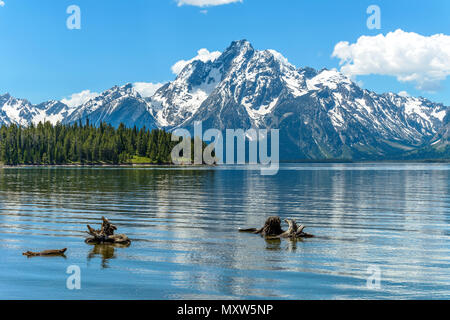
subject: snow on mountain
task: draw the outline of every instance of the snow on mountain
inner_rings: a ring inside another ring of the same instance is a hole
[[[155,113],[159,126],[169,129],[176,127],[192,127],[195,121],[202,121],[205,128],[217,128],[222,130],[232,128],[277,128],[281,130],[283,148],[282,153],[288,158],[306,158],[311,159],[384,157],[416,148],[429,142],[442,126],[442,121],[449,108],[422,98],[404,97],[393,94],[381,95],[362,89],[349,78],[337,71],[324,69],[319,71],[309,68],[298,69],[279,53],[273,50],[257,51],[247,40],[233,42],[216,60],[209,62],[194,62],[188,65],[176,80],[158,91],[152,101],[152,109]],[[196,99],[197,85],[208,82],[210,70],[217,70],[221,77],[215,77],[209,92]],[[164,101],[160,105],[154,101]]]
[[[28,125],[32,123],[35,124],[42,122],[49,121],[53,123],[61,122],[74,110],[63,103],[56,101],[50,101],[37,105],[33,105],[28,101],[24,99],[17,99],[7,94],[0,96],[0,124],[14,124],[24,126]]]
[[[206,66],[222,71],[222,79],[211,93],[196,110],[192,117],[182,124],[190,125],[195,120],[209,121],[209,125],[219,128],[239,128],[258,127],[263,124],[263,118],[272,113],[282,95],[300,96],[307,93],[305,77],[297,72],[295,67],[278,53],[272,50],[260,51],[255,50],[249,42],[245,41],[234,41],[229,48],[218,58],[213,62],[207,63]]]
[[[128,126],[134,126],[152,128],[157,127],[149,109],[149,105],[145,99],[140,96],[138,92],[133,89],[133,85],[128,84],[122,87],[117,86],[108,90],[96,97],[79,106],[70,107],[59,101],[50,101],[42,103],[38,105],[33,105],[26,100],[14,98],[7,94],[0,97],[0,124],[15,124],[25,126],[31,124],[48,121],[55,125],[57,122],[66,123],[73,123],[79,121],[85,122],[89,119],[92,124],[99,125],[102,121],[117,127],[121,122]]]
[[[61,123],[65,121],[75,109],[75,107],[70,107],[63,103],[59,101],[48,101],[35,106],[38,114],[32,118],[32,123],[37,124],[40,122],[44,122],[48,121],[54,124],[59,122]]]
[[[152,114],[158,122],[159,127],[171,127],[178,126],[193,116],[201,105],[215,89],[222,79],[222,69],[216,67],[214,63],[196,60],[186,66],[178,76],[176,80],[160,88],[151,99],[151,104]]]
[[[134,89],[132,84],[127,84],[121,87],[116,86],[104,92],[100,95],[76,108],[69,116],[65,118],[64,123],[72,123],[78,121],[86,122],[87,119],[92,124],[97,126],[104,122],[117,126],[122,123],[129,127],[132,126],[152,128],[156,127],[155,122],[149,111],[149,106],[146,100]]]
[[[307,80],[307,84],[308,90],[319,90],[323,88],[328,88],[332,90],[336,90],[341,86],[345,88],[349,89],[349,87],[353,85],[353,82],[346,76],[336,70],[330,70],[324,69],[312,78]]]
[[[22,99],[17,99],[13,97],[8,94],[4,94],[6,95],[0,96],[0,118],[3,123],[10,124],[27,125],[32,119],[36,115],[36,111],[30,102],[26,100]]]
[[[204,128],[230,129],[269,128],[280,129],[280,153],[283,159],[378,159],[390,158],[402,153],[425,148],[448,134],[448,128],[449,108],[441,104],[433,103],[426,99],[388,93],[379,94],[362,89],[349,78],[336,70],[315,70],[311,68],[296,68],[280,53],[274,50],[257,51],[247,40],[233,42],[222,54],[217,53],[213,59],[194,59],[187,61],[175,80],[162,86],[152,97],[144,98],[130,84],[120,87],[116,86],[80,106],[70,107],[61,102],[53,101],[34,106],[25,100],[16,99],[8,95],[0,96],[0,123],[14,123],[23,125],[45,121],[69,123],[88,120],[95,125],[106,122],[116,126],[123,122],[126,126],[172,129],[183,127],[191,130],[195,121],[202,121]]]

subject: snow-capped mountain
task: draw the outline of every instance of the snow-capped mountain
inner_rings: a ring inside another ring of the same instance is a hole
[[[151,102],[159,126],[170,129],[174,127],[192,127],[195,121],[202,121],[204,128],[230,129],[237,128],[276,128],[281,130],[281,155],[286,159],[383,158],[417,148],[430,142],[443,126],[443,120],[449,108],[422,98],[404,97],[392,93],[381,95],[362,89],[347,77],[335,70],[325,70],[317,71],[310,68],[298,69],[279,53],[272,50],[258,51],[246,40],[234,42],[217,60],[207,62],[197,61],[188,65],[174,82],[158,90]]]
[[[74,107],[70,107],[63,103],[59,101],[48,101],[35,106],[36,110],[38,110],[38,115],[33,118],[32,122],[35,124],[48,121],[54,124],[60,122],[64,122],[72,113],[75,109]]]
[[[157,121],[160,127],[175,127],[180,126],[195,115],[198,109],[202,104],[215,89],[222,79],[222,71],[211,64],[206,64],[200,61],[194,61],[183,69],[175,81],[167,84],[160,88],[150,100],[151,105],[150,107],[152,114]]]
[[[132,84],[128,84],[121,87],[117,86],[111,89],[106,91],[96,98],[92,99],[78,107],[68,116],[64,119],[63,123],[72,123],[80,120],[84,123],[88,119],[91,124],[98,126],[100,123],[105,122],[117,127],[122,123],[129,127],[136,126],[140,128],[145,126],[148,128],[156,128],[156,124],[153,117],[150,113],[149,106],[145,99],[141,97],[139,93],[134,90]]]
[[[58,101],[50,101],[37,105],[33,105],[28,101],[24,99],[17,99],[7,94],[0,96],[0,124],[15,124],[25,126],[32,123],[35,124],[42,122],[49,121],[53,123],[61,122],[69,116],[73,112],[74,108],[69,107],[63,103]]]
[[[379,94],[362,89],[349,78],[335,70],[303,68],[298,69],[279,53],[273,50],[257,51],[247,40],[233,42],[218,58],[205,62],[197,60],[187,64],[175,80],[163,86],[150,98],[144,98],[129,84],[108,90],[99,96],[77,107],[71,108],[60,102],[53,101],[34,106],[27,101],[13,98],[8,95],[0,96],[0,123],[15,123],[23,125],[45,121],[69,123],[87,119],[96,126],[103,121],[117,126],[123,121],[124,125],[171,130],[182,127],[191,129],[195,121],[202,121],[204,130],[211,128],[224,129],[255,128],[280,129],[280,155],[285,159],[370,159],[391,158],[425,148],[433,144],[438,145],[444,136],[449,116],[449,108],[441,104],[433,103],[426,99],[402,96],[393,93]]]
[[[13,124],[26,125],[30,123],[37,112],[30,102],[26,100],[22,99],[17,99],[11,96],[8,93],[0,96],[0,122],[3,124]]]

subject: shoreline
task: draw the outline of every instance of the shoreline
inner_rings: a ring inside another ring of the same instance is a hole
[[[23,165],[25,164],[17,165],[4,165],[0,164],[0,168],[48,168],[52,167],[57,168],[96,168],[94,167],[103,168],[129,168],[138,167],[161,168],[184,168],[207,167],[214,167],[216,166],[202,165],[184,165],[162,164],[119,164],[115,165],[111,164],[66,164],[62,165],[48,164],[37,165],[35,164],[31,164]]]
[[[411,159],[412,160],[353,160],[355,161],[349,160],[318,160],[310,161],[306,160],[286,161],[280,161],[281,164],[307,164],[311,163],[320,164],[352,164],[385,163],[450,163],[450,159],[419,159],[415,160]]]
[[[59,165],[53,164],[45,164],[35,165],[37,164],[6,165],[0,164],[0,168],[12,169],[17,168],[140,168],[138,167],[145,168],[214,168],[222,166],[234,166],[225,164],[223,165],[197,165],[193,164],[189,165],[159,164],[149,164],[144,163],[140,164],[116,164],[118,165],[110,164],[63,164]],[[279,164],[391,164],[450,164],[450,159],[446,160],[378,160],[356,161],[346,161],[342,160],[330,161],[321,161],[317,160],[313,161],[280,161]],[[255,165],[253,164],[243,164],[246,165]]]

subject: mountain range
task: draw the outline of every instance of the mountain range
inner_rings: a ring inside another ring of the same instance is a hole
[[[282,160],[324,160],[328,159],[367,160],[398,159],[450,159],[450,108],[442,104],[434,103],[426,99],[400,95],[392,93],[379,94],[361,88],[349,78],[336,70],[317,70],[310,68],[297,68],[279,53],[273,50],[258,51],[246,40],[233,42],[219,57],[206,62],[197,60],[188,63],[174,81],[164,85],[151,97],[143,97],[129,84],[114,87],[81,105],[70,107],[60,101],[50,101],[35,105],[24,99],[17,99],[8,94],[0,95],[0,124],[16,124],[24,126],[45,121],[67,123],[88,120],[95,125],[105,122],[117,127],[120,123],[132,126],[170,130],[181,128],[192,129],[195,121],[202,121],[204,130],[214,128],[221,130],[259,128],[280,129],[280,155]]]

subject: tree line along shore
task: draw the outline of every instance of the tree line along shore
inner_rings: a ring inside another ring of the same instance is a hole
[[[117,128],[105,123],[95,126],[86,121],[85,125],[80,122],[69,125],[58,124],[53,125],[49,122],[41,123],[24,127],[13,124],[0,126],[0,164],[9,166],[26,165],[127,165],[131,164],[164,165],[172,164],[171,155],[172,150],[179,142],[172,142],[172,134],[162,130],[150,130],[146,128],[128,128],[121,124]]]

